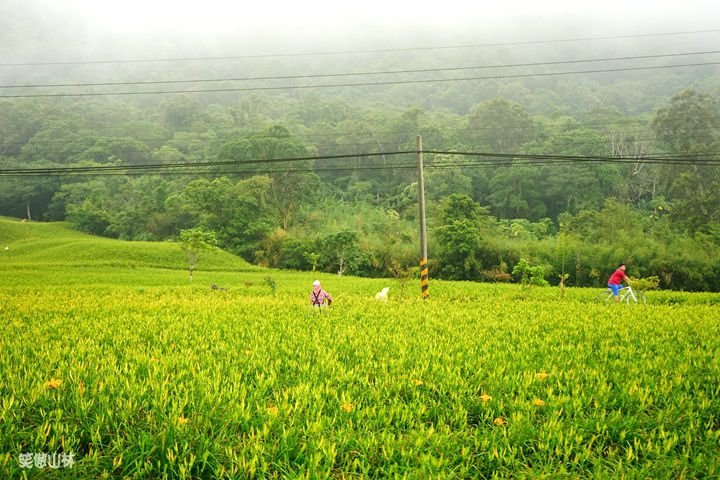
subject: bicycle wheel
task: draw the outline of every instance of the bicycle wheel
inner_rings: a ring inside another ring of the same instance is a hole
[[[646,304],[647,302],[647,300],[645,294],[642,292],[635,292],[636,297],[637,299],[637,303],[642,304]]]
[[[610,290],[606,290],[594,296],[593,301],[595,303],[605,303],[610,301],[612,297],[612,293]]]
[[[623,302],[629,305],[637,302],[637,292],[634,292],[631,287],[625,287],[620,290],[620,302]]]

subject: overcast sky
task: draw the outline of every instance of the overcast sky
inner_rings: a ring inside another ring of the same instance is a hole
[[[563,23],[570,26],[582,24],[584,28],[596,32],[636,29],[649,32],[673,22],[686,29],[714,28],[720,18],[720,2],[713,0],[670,1],[664,0],[609,0],[588,2],[580,0],[541,1],[533,0],[494,0],[490,1],[456,0],[364,0],[360,2],[350,2],[339,0],[234,0],[230,1],[212,0],[54,0],[47,3],[56,6],[64,5],[63,10],[66,14],[84,18],[93,31],[108,33],[127,33],[157,29],[171,29],[178,33],[208,32],[208,28],[225,33],[237,28],[268,30],[281,26],[288,31],[304,31],[310,29],[338,30],[366,25],[370,28],[384,28],[392,26],[423,26],[441,28],[457,25],[497,29],[502,26],[509,28],[539,26],[543,23]]]
[[[201,55],[323,52],[348,50],[530,41],[720,29],[720,0],[608,0],[593,2],[578,0],[541,1],[537,0],[364,0],[360,2],[334,0],[0,0],[0,39],[7,39],[0,47],[0,55],[7,59],[144,58],[167,55]],[[703,35],[709,48],[717,48],[720,34]],[[682,47],[668,38],[664,45],[669,49]]]

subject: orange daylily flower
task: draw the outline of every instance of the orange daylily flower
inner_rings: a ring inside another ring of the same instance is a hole
[[[352,403],[347,403],[347,402],[342,404],[341,409],[346,412],[350,412],[353,410],[354,406]]]
[[[62,384],[62,380],[58,379],[57,379],[53,377],[51,380],[46,383],[46,387],[49,388],[56,389]]]
[[[503,426],[508,425],[508,421],[502,417],[499,417],[495,418],[493,423],[498,426]]]
[[[544,406],[546,402],[538,398],[535,398],[532,403],[533,403],[534,406]]]

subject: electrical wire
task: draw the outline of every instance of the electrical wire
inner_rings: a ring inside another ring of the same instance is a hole
[[[142,149],[138,148],[128,149],[116,149],[106,145],[92,145],[81,149],[56,150],[42,151],[42,155],[57,155],[66,156],[86,154],[93,156],[92,149],[98,148],[106,149],[108,153],[113,155],[124,154],[132,154],[148,156],[154,155],[159,150]],[[551,135],[539,135],[538,140],[545,143],[554,139],[563,139],[567,137],[575,137],[576,141],[558,143],[553,141],[551,147],[605,145],[613,142],[612,138],[593,140],[578,138],[576,133],[563,133]],[[656,141],[652,130],[628,130],[627,131],[589,132],[593,135],[611,135],[624,137],[628,141],[636,143],[641,142],[652,142]],[[372,143],[346,143],[324,144],[308,144],[307,147],[316,149],[351,147],[360,148],[364,147],[376,149],[380,147],[376,141]],[[476,137],[471,139],[471,143],[492,143],[499,140],[526,140],[525,136],[511,136],[507,137]],[[25,145],[32,147],[37,144],[43,145],[48,144],[69,143],[65,142],[33,142]],[[707,138],[715,138],[715,135],[695,135],[694,139]],[[685,138],[684,134],[666,136],[666,138]],[[531,147],[535,140],[531,139],[527,142]],[[648,136],[636,136],[639,134],[652,134]],[[411,135],[406,132],[402,132],[403,135]],[[0,144],[1,148],[8,144]],[[386,144],[393,142],[382,141]],[[375,152],[381,154],[383,152]]]
[[[549,128],[572,128],[597,126],[602,127],[610,127],[620,125],[626,125],[639,124],[646,125],[652,122],[647,120],[620,120],[611,122],[598,122],[539,125],[527,126],[482,126],[470,128],[437,128],[429,127],[410,134],[406,131],[368,131],[292,134],[291,137],[302,138],[360,136],[397,135],[404,135],[429,134],[439,132],[470,132],[492,130],[499,130],[503,131],[512,130],[522,131]],[[147,143],[179,142],[192,141],[228,141],[234,139],[192,137],[188,138],[137,138],[124,135],[117,135],[113,133],[104,133],[90,132],[94,135],[100,135],[99,140],[105,141],[109,140],[132,141]],[[7,142],[0,142],[0,147],[11,145],[26,145],[32,140],[31,144],[67,144],[68,140],[40,140],[28,139],[27,141]],[[254,139],[267,138],[278,138],[272,134],[251,134],[241,137]],[[80,136],[77,140],[81,141],[93,138]]]
[[[304,85],[267,86],[202,89],[168,90],[105,92],[72,92],[56,93],[0,95],[0,99],[5,98],[43,98],[76,97],[116,96],[133,95],[155,95],[189,93],[218,93],[264,91],[313,89],[320,88],[344,88],[415,84],[490,80],[523,78],[527,78],[604,73],[612,73],[632,71],[642,71],[719,65],[720,61],[716,62],[700,62],[683,64],[612,68],[612,69],[581,70],[571,71],[500,75],[473,77],[460,77],[450,78],[403,80],[368,82]]]
[[[417,151],[409,150],[371,154],[335,155],[329,156],[239,160],[192,163],[129,165],[86,166],[78,167],[51,167],[28,169],[0,169],[0,177],[65,176],[149,174],[186,174],[197,175],[205,173],[218,174],[216,170],[206,170],[213,167],[241,166],[304,162],[312,160],[328,160],[417,154]],[[508,153],[504,154],[481,152],[468,152],[425,150],[424,154],[487,158],[487,162],[440,163],[434,166],[428,162],[428,168],[461,168],[475,166],[489,166],[502,167],[524,165],[534,166],[541,165],[602,163],[615,164],[635,164],[640,163],[660,165],[720,166],[720,153],[704,154],[715,158],[702,160],[697,158],[683,157],[660,157],[622,158],[606,156],[582,156]],[[406,164],[389,164],[374,166],[348,166],[289,168],[278,170],[258,170],[232,171],[236,173],[305,172],[359,170],[369,169],[384,170],[399,168],[417,168],[413,162]],[[518,159],[528,161],[518,163]]]
[[[401,52],[460,49],[534,45],[545,44],[568,43],[591,41],[613,40],[675,36],[706,34],[720,32],[720,29],[699,30],[606,36],[568,38],[562,39],[535,40],[508,42],[481,43],[438,46],[423,46],[415,47],[333,51],[243,55],[221,56],[191,57],[177,57],[146,59],[87,60],[83,61],[20,62],[16,63],[0,63],[0,67],[54,66],[69,65],[86,65],[136,63],[216,61],[250,59],[345,55]]]
[[[0,85],[0,88],[12,89],[70,87],[124,86],[135,85],[149,85],[226,82],[255,81],[326,78],[332,78],[354,76],[392,75],[403,74],[428,73],[525,67],[550,66],[588,63],[609,62],[648,59],[672,58],[703,55],[718,54],[720,50],[711,50],[707,51],[685,52],[676,53],[585,59],[580,59],[510,64],[462,66],[397,70],[350,72],[317,74],[247,77],[213,78],[197,79],[162,80],[138,81],[104,82],[70,83],[7,85]]]

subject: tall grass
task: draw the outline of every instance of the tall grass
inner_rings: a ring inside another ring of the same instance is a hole
[[[593,304],[593,290],[569,289],[562,300],[557,289],[431,281],[431,300],[422,303],[416,290],[400,290],[399,281],[320,276],[324,286],[336,298],[331,308],[320,313],[307,307],[312,277],[302,273],[272,272],[276,289],[268,287],[266,269],[222,269],[199,271],[190,285],[182,267],[163,269],[165,252],[149,262],[111,267],[101,262],[79,267],[69,245],[66,256],[47,267],[28,250],[1,265],[0,304],[0,479],[38,475],[50,478],[480,478],[712,478],[720,475],[720,361],[720,325],[715,296],[653,292],[647,305]],[[76,465],[56,471],[20,468],[18,457],[23,452],[74,452]],[[147,256],[176,246],[94,242],[86,239],[96,258],[113,256],[120,248],[146,249]],[[388,284],[391,289],[388,304],[375,303],[373,294]],[[9,253],[32,245],[26,237],[14,237]],[[68,245],[68,238],[58,226],[57,243]],[[226,291],[209,289],[211,282],[224,286]]]

